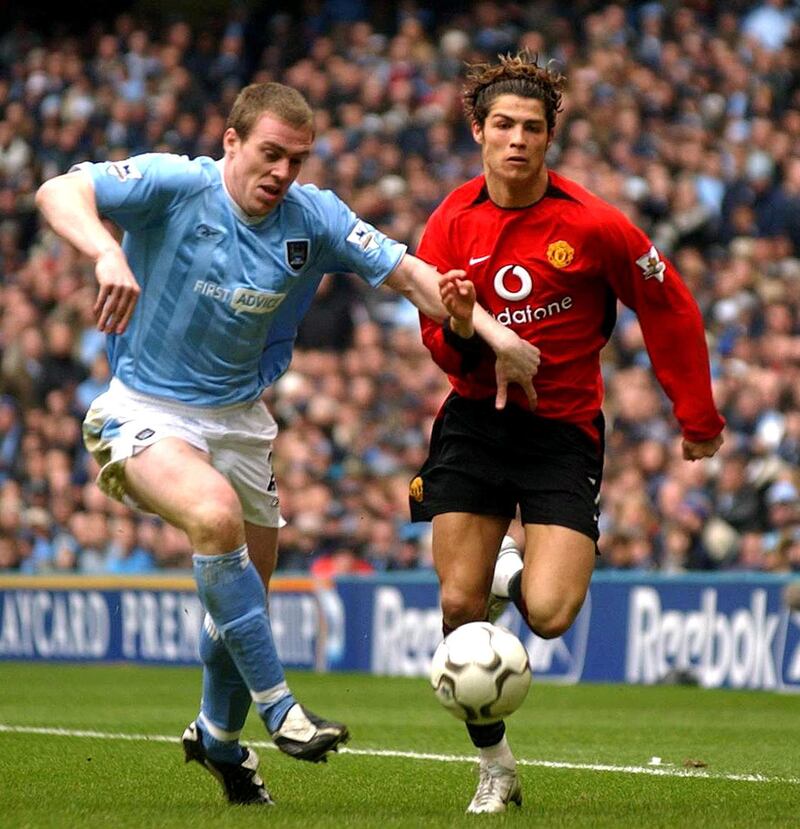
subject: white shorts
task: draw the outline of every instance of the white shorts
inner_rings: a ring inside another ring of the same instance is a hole
[[[285,524],[280,515],[279,499],[271,461],[273,440],[277,434],[277,424],[261,400],[215,408],[189,406],[136,392],[114,377],[108,391],[94,399],[83,423],[84,443],[101,468],[97,478],[98,487],[109,496],[139,509],[144,509],[127,491],[124,472],[124,461],[165,437],[176,437],[209,454],[211,465],[226,477],[239,497],[245,520],[260,526],[279,527]]]

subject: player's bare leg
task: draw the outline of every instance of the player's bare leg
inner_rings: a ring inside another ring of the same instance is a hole
[[[461,513],[443,513],[433,518],[433,557],[440,583],[444,634],[467,622],[486,619],[487,601],[498,548],[509,525],[509,518]],[[467,809],[468,813],[493,813],[505,811],[509,803],[521,804],[522,796],[515,760],[506,739],[504,721],[487,725],[466,724],[469,735],[480,754],[478,788]]]
[[[548,639],[560,636],[569,628],[583,605],[595,563],[595,544],[588,536],[571,529],[555,525],[525,524],[525,560],[516,557],[509,544],[504,555],[498,557],[492,585],[492,595],[502,598],[510,598],[517,606],[531,630],[539,636]]]
[[[485,619],[487,600],[498,548],[509,524],[509,519],[497,516],[485,516],[466,513],[445,513],[433,517],[432,551],[434,564],[439,578],[444,631],[446,633],[465,623]]]

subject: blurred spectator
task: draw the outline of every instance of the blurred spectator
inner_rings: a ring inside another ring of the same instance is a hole
[[[338,274],[328,274],[322,279],[313,304],[299,326],[296,343],[298,348],[329,350],[343,352],[352,346],[355,324],[355,315],[359,313],[358,292],[353,282]]]
[[[765,48],[771,51],[777,50],[783,47],[789,39],[797,19],[796,10],[790,10],[784,0],[766,0],[745,15],[742,24],[742,32],[747,37],[752,38]]]
[[[137,544],[136,522],[130,515],[113,518],[111,530],[111,541],[106,562],[106,568],[108,572],[116,574],[138,574],[151,572],[155,570],[156,566],[152,553]]]
[[[74,337],[72,329],[68,323],[54,318],[48,324],[46,330],[46,348],[41,365],[41,370],[38,380],[38,398],[41,403],[51,391],[64,389],[71,397],[77,387],[86,377],[86,370],[74,356]]]
[[[5,534],[0,534],[0,571],[13,571],[20,569],[21,559],[16,538]]]
[[[19,416],[16,404],[13,398],[7,395],[0,398],[0,481],[6,480],[13,472],[18,457],[23,429]]]
[[[363,575],[373,573],[374,569],[369,563],[355,554],[350,548],[344,547],[337,548],[315,559],[310,568],[310,574],[318,578],[330,578],[340,575]]]
[[[720,470],[717,476],[714,497],[715,513],[739,533],[764,531],[764,506],[759,492],[748,479],[748,459],[744,454],[734,453],[722,458]]]
[[[85,414],[95,398],[108,389],[110,378],[110,369],[105,353],[99,353],[92,362],[88,377],[78,384],[75,390],[75,408],[80,414]]]

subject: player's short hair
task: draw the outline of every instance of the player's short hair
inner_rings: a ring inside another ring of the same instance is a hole
[[[501,95],[510,94],[542,101],[549,132],[554,129],[557,115],[562,109],[562,91],[565,79],[561,72],[549,66],[538,66],[538,57],[524,50],[514,55],[498,55],[499,64],[481,63],[467,65],[467,79],[462,95],[465,113],[470,122],[483,126],[492,104]]]
[[[257,120],[266,111],[295,128],[309,127],[313,130],[313,111],[303,95],[291,87],[279,83],[269,82],[248,85],[241,90],[235,100],[228,117],[226,127],[235,129],[242,141],[246,140]]]

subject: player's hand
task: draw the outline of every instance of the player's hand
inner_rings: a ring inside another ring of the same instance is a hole
[[[683,458],[691,461],[714,456],[723,443],[723,436],[720,434],[711,440],[698,442],[690,441],[684,438],[682,442],[682,450]]]
[[[439,282],[439,290],[442,303],[450,316],[451,329],[461,337],[468,338],[474,334],[473,311],[476,299],[475,285],[470,281],[463,278],[464,271],[452,270],[443,275]]]
[[[537,373],[540,360],[540,350],[509,329],[498,326],[502,333],[493,336],[490,344],[496,355],[495,367],[497,390],[495,405],[498,410],[506,407],[509,383],[516,383],[522,387],[528,399],[531,409],[535,409],[538,401],[532,378]],[[440,278],[439,284],[441,300],[450,317],[451,328],[462,337],[471,337],[474,331],[473,313],[476,302],[475,284],[466,279],[464,271],[449,271]]]
[[[99,290],[93,309],[97,329],[102,332],[120,334],[124,333],[133,312],[141,290],[129,266],[121,248],[113,247],[102,252],[97,259],[95,265],[95,273],[99,286]]]
[[[533,385],[533,376],[537,373],[540,360],[540,352],[537,347],[516,335],[513,331],[507,330],[508,336],[501,347],[495,350],[496,356],[495,368],[497,389],[495,407],[499,410],[504,409],[507,401],[508,384],[515,383],[521,386],[528,399],[531,410],[536,408],[538,401],[537,394]]]

